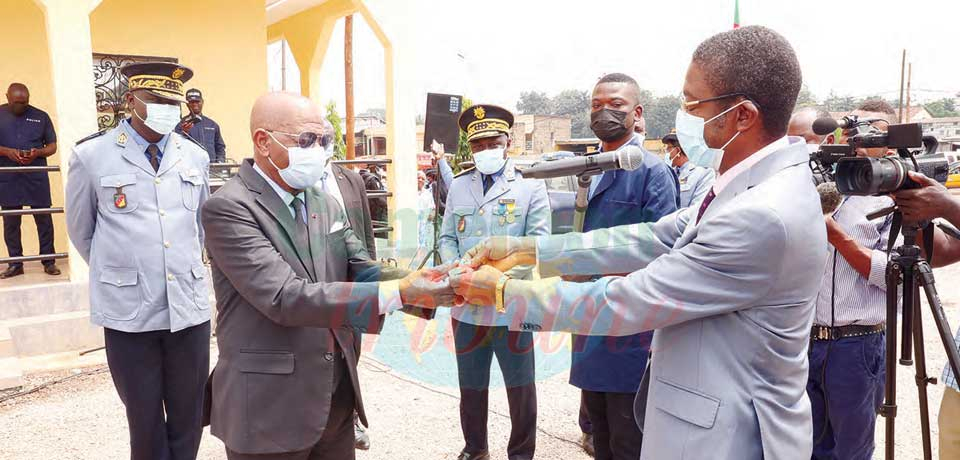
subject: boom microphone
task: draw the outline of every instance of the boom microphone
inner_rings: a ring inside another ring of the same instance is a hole
[[[642,163],[644,156],[644,152],[640,147],[633,145],[626,145],[615,151],[558,160],[539,162],[520,171],[525,178],[543,179],[576,175],[597,175],[604,171],[616,169],[633,170],[638,168]]]
[[[859,119],[849,116],[845,116],[839,120],[835,120],[831,118],[819,118],[815,120],[812,126],[814,133],[818,135],[826,135],[834,132],[837,128],[844,129],[849,129],[858,126],[870,124],[877,121],[886,121],[878,118],[867,118]]]

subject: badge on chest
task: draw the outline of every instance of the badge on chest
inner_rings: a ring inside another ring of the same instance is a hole
[[[119,209],[123,209],[127,207],[127,202],[125,193],[123,191],[123,187],[121,186],[116,187],[116,192],[113,196],[114,202],[115,207]]]
[[[499,214],[499,225],[502,226],[516,222],[515,210],[516,204],[514,199],[500,199],[498,203],[498,208],[496,214]]]

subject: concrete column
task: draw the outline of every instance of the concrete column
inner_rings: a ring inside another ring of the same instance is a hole
[[[97,131],[96,109],[92,63],[92,50],[89,14],[99,4],[101,0],[36,0],[45,11],[47,36],[51,63],[53,88],[55,101],[54,108],[58,122],[58,144],[63,159],[61,168],[65,183],[68,170],[70,151],[75,142]],[[88,268],[72,243],[69,248],[69,261],[71,280],[82,281],[88,279]]]

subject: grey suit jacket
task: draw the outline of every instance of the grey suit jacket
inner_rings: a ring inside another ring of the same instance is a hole
[[[355,234],[364,244],[371,259],[376,260],[376,248],[368,197],[362,178],[359,174],[338,164],[333,164],[332,168],[344,202],[345,211],[350,224]]]
[[[122,121],[117,127],[90,137],[76,145],[72,152],[65,191],[67,228],[70,239],[89,266],[91,322],[106,328],[127,332],[166,330],[178,331],[210,320],[207,270],[202,261],[201,250],[204,235],[199,223],[199,208],[208,197],[208,156],[200,146],[176,133],[169,134],[158,171],[154,171],[144,153],[145,147],[135,141],[127,123]]]
[[[314,189],[306,190],[309,248],[297,243],[294,232],[295,222],[286,205],[252,166],[252,160],[245,160],[238,173],[210,198],[202,211],[202,222],[208,236],[207,247],[211,260],[218,313],[217,331],[219,360],[208,382],[207,409],[212,432],[232,450],[242,453],[259,454],[299,451],[312,447],[323,434],[334,389],[334,352],[338,349],[344,353],[356,399],[356,410],[364,424],[366,419],[356,371],[355,331],[377,331],[380,324],[378,279],[385,277],[380,266],[369,259],[363,243],[357,238],[335,198]]]
[[[816,296],[827,256],[825,226],[809,168],[806,146],[794,137],[790,146],[769,156],[731,181],[708,207],[699,225],[695,221],[700,202],[651,224],[641,224],[537,239],[542,276],[562,274],[631,273],[625,277],[605,277],[593,283],[567,283],[554,278],[540,282],[510,281],[505,289],[514,330],[549,329],[592,335],[627,335],[655,329],[648,395],[638,395],[638,403],[646,402],[642,459],[809,459],[812,449],[811,407],[805,391],[808,369],[807,352]]]

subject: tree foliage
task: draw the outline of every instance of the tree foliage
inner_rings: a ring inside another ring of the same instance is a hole
[[[334,130],[334,145],[335,147],[334,158],[338,160],[343,160],[346,156],[346,146],[344,137],[343,122],[336,109],[336,102],[332,100],[327,104],[326,109],[327,113],[326,118],[331,124]]]
[[[929,103],[924,106],[927,111],[934,117],[953,117],[960,116],[960,114],[957,110],[954,99],[950,98],[944,98]]]

